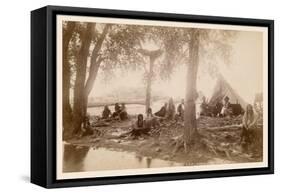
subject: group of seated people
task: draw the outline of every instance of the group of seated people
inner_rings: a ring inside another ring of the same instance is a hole
[[[147,113],[145,119],[142,113],[137,115],[137,119],[134,124],[133,122],[132,128],[132,132],[131,130],[132,135],[137,136],[141,135],[142,134],[146,134],[152,129],[157,129],[160,125],[159,121],[156,116],[152,113],[152,109],[150,108],[148,108]]]
[[[242,106],[239,103],[233,104],[230,103],[230,99],[227,95],[223,98],[223,102],[219,101],[213,106],[208,104],[205,97],[202,98],[202,102],[200,105],[200,115],[203,116],[217,116],[221,117],[234,116],[240,115],[244,113]]]
[[[160,121],[163,120],[175,120],[182,119],[183,121],[184,111],[184,100],[182,100],[180,104],[176,107],[174,103],[173,98],[170,98],[169,101],[162,106],[159,111],[157,111],[154,115],[151,107],[148,108],[146,112],[146,117],[142,114],[138,114],[137,117],[136,121],[132,126],[132,132],[139,133],[145,133],[146,130],[149,131],[152,129],[157,129],[160,125]],[[114,108],[114,112],[112,113],[108,105],[105,105],[103,110],[101,119],[106,121],[114,119],[117,119],[121,121],[128,119],[128,115],[125,103],[121,103],[121,106],[119,103],[115,103]]]
[[[155,113],[155,116],[161,117],[166,119],[168,120],[172,120],[177,119],[175,120],[182,119],[183,121],[184,113],[184,100],[182,99],[180,104],[177,106],[177,110],[176,111],[175,105],[172,98],[170,98],[168,103],[165,103],[158,112]]]
[[[160,110],[153,114],[152,108],[149,107],[146,112],[146,117],[142,114],[138,114],[136,121],[132,124],[131,131],[132,135],[136,137],[142,134],[148,134],[152,129],[156,129],[160,127],[160,121],[167,120],[174,120],[178,121],[179,120],[184,121],[184,100],[182,99],[180,103],[177,107],[177,110],[172,98],[170,98],[168,102],[163,105]],[[251,129],[256,127],[258,116],[254,112],[252,105],[248,104],[244,113],[242,121],[242,126],[241,143],[246,143],[246,144],[250,142],[250,133]],[[120,107],[119,103],[115,103],[114,110],[113,114],[106,104],[102,113],[102,119],[117,119],[124,120],[128,119],[128,115],[125,104],[123,102]],[[218,108],[220,109],[219,114],[221,116],[225,116],[229,115],[231,111],[230,106],[229,97],[226,96],[224,99],[224,103]],[[207,106],[206,100],[204,97],[201,105],[201,109]]]
[[[114,111],[112,114],[111,111],[108,106],[109,105],[105,105],[104,108],[104,110],[102,112],[102,119],[106,120],[111,119],[118,119],[123,121],[124,120],[128,119],[128,114],[126,108],[125,103],[122,103],[120,107],[119,103],[115,103],[114,110]]]
[[[160,108],[161,109],[153,114],[151,108],[148,108],[147,113],[147,119],[151,117],[155,117],[159,120],[165,119],[166,120],[174,120],[179,121],[179,120],[183,121],[184,119],[184,102],[183,98],[176,108],[173,98],[171,98]],[[223,103],[218,103],[214,106],[216,107],[211,107],[207,104],[206,99],[205,97],[202,98],[202,102],[200,106],[200,115],[213,115],[223,117],[231,115],[233,112],[233,108],[230,103],[230,100],[228,96],[227,96],[223,98]],[[115,103],[114,108],[114,112],[112,113],[107,104],[104,106],[104,110],[102,112],[102,120],[118,119],[122,121],[128,119],[128,115],[125,103],[121,103],[121,106],[119,103]],[[141,118],[144,118],[143,114]]]
[[[152,113],[152,109],[150,108],[148,108],[147,113],[147,117],[155,117],[164,118],[168,120],[172,120],[180,118],[183,119],[184,113],[184,100],[182,99],[181,103],[177,106],[177,110],[175,107],[175,105],[172,97],[171,99],[170,97],[169,101],[162,106],[159,111],[158,111],[154,114]],[[125,103],[121,103],[121,106],[119,103],[115,103],[114,110],[114,112],[112,113],[108,105],[105,105],[103,110],[102,113],[102,119],[105,120],[114,118],[117,119],[124,120],[128,119],[128,115]]]
[[[246,107],[244,112],[241,111],[242,109],[240,104],[231,104],[228,96],[227,96],[223,98],[223,103],[216,104],[215,108],[217,109],[217,116],[223,117],[230,116],[234,114],[235,116],[235,112],[241,114],[243,113],[242,122],[242,130],[240,138],[240,142],[245,150],[248,151],[248,147],[251,142],[253,142],[251,135],[257,127],[257,123],[259,116],[254,110],[253,106],[249,103]],[[201,106],[201,112],[203,108],[203,112],[205,107],[206,110],[207,104],[204,97]],[[240,105],[238,106],[233,106],[235,105]],[[237,110],[234,109],[237,108]]]
[[[152,109],[153,108],[148,108],[146,113],[146,117],[145,118],[143,114],[138,114],[137,119],[133,125],[132,128],[132,133],[137,136],[141,133],[147,133],[152,129],[157,129],[160,125],[160,121],[167,120],[175,120],[182,119],[183,121],[184,113],[184,103],[183,99],[179,105],[178,104],[177,110],[176,110],[174,102],[172,98],[170,98],[168,102],[163,105],[160,109],[160,110],[153,114]]]

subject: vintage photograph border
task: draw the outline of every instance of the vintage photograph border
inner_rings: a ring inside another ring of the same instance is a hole
[[[268,166],[267,160],[268,140],[268,121],[267,117],[263,119],[264,126],[263,129],[263,160],[260,162],[250,162],[223,164],[212,164],[171,167],[161,167],[133,169],[126,169],[104,170],[94,171],[72,172],[63,172],[63,151],[62,149],[63,145],[62,136],[63,132],[62,115],[62,78],[63,74],[62,65],[62,25],[63,21],[89,22],[106,23],[118,24],[135,25],[158,26],[181,27],[207,29],[226,30],[254,32],[258,32],[262,33],[263,40],[263,67],[262,65],[263,73],[263,100],[267,105],[268,97],[267,87],[268,75],[267,71],[268,64],[267,55],[268,35],[267,28],[263,27],[255,27],[232,25],[225,25],[193,23],[159,21],[153,21],[129,19],[93,17],[57,15],[57,82],[57,157],[57,179],[91,178],[118,176],[134,175],[147,174],[157,174],[183,172],[192,172],[190,171],[198,172],[216,170],[241,169],[244,168],[259,168]],[[265,104],[263,111],[263,115],[268,115],[268,108]]]
[[[59,187],[79,186],[109,184],[114,184],[140,182],[176,180],[187,179],[236,176],[246,175],[271,174],[274,172],[274,77],[274,22],[270,20],[206,16],[175,14],[127,11],[68,7],[48,6],[34,11],[33,10],[31,19],[32,27],[31,31],[32,59],[31,85],[32,89],[31,96],[32,111],[31,120],[32,124],[31,135],[31,182],[50,188]],[[56,176],[57,169],[56,146],[56,92],[57,86],[56,75],[57,71],[56,66],[57,55],[56,40],[56,21],[57,15],[88,16],[116,18],[149,20],[162,21],[168,21],[202,23],[265,27],[268,28],[268,167],[209,171],[195,172],[187,172],[167,173],[143,175],[117,176],[108,177],[86,178],[58,180]],[[36,51],[35,47],[39,47],[40,45],[43,49]],[[44,87],[41,92],[34,89]],[[40,128],[39,132],[35,132],[35,127]],[[35,63],[43,66],[35,68]],[[38,113],[42,114],[36,117]]]

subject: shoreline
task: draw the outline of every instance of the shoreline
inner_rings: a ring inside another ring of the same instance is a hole
[[[183,127],[182,123],[177,123],[174,125],[162,125],[161,130],[159,135],[146,135],[134,140],[130,137],[123,137],[121,136],[129,131],[128,125],[132,121],[120,122],[115,122],[114,125],[105,127],[98,127],[97,129],[101,131],[101,135],[97,137],[91,136],[68,140],[67,143],[74,145],[108,149],[116,151],[134,153],[135,155],[179,163],[189,166],[196,165],[221,164],[253,162],[258,162],[262,160],[262,155],[257,155],[254,149],[253,153],[244,153],[238,142],[240,137],[241,129],[237,123],[240,118],[233,120],[225,118],[205,118],[207,117],[198,120],[198,131],[202,137],[196,148],[186,154],[182,148],[177,148],[177,143],[181,134],[182,134]],[[230,125],[222,125],[229,122],[233,123]],[[259,146],[260,142],[254,146]],[[219,123],[214,123],[215,120]],[[206,121],[209,124],[206,126]],[[259,137],[262,134],[258,134]]]

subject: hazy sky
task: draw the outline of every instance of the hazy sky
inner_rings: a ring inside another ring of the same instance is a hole
[[[233,48],[233,54],[231,64],[227,66],[221,62],[217,64],[220,72],[241,97],[247,102],[252,103],[256,93],[262,91],[262,63],[263,59],[262,48],[262,32],[239,31],[235,40],[232,44]],[[126,73],[116,72],[116,78],[106,84],[103,82],[101,74],[97,77],[95,85],[90,96],[101,96],[109,93],[113,90],[120,87],[125,87],[144,86],[143,79],[142,81],[143,72],[132,72]],[[153,83],[152,90],[159,90],[168,96],[184,98],[185,88],[185,77],[186,71],[184,65],[176,69],[170,81],[165,81],[157,80]],[[212,79],[208,74],[203,74],[203,76],[198,77],[198,91],[202,91],[208,98],[212,93],[216,80]]]

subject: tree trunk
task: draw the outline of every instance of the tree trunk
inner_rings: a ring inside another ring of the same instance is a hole
[[[98,71],[101,63],[103,59],[99,55],[100,50],[105,39],[107,34],[111,27],[111,25],[107,24],[104,28],[102,33],[95,46],[92,52],[91,57],[90,69],[88,78],[85,86],[86,94],[89,95],[93,87]]]
[[[65,134],[70,134],[72,131],[72,111],[69,100],[70,92],[70,79],[71,75],[70,70],[70,65],[68,59],[68,51],[69,43],[72,37],[74,30],[75,26],[75,22],[68,22],[66,27],[63,32],[63,76],[62,74],[63,80],[63,100],[62,98],[63,104],[63,136],[65,136]]]
[[[184,122],[184,143],[185,151],[187,150],[187,146],[190,145],[195,142],[197,133],[196,118],[196,110],[195,101],[197,97],[197,93],[196,89],[197,85],[197,75],[199,59],[199,31],[196,29],[194,29],[191,34],[191,39],[189,53],[189,63],[187,64],[186,85],[185,107]]]
[[[151,106],[151,87],[152,83],[153,69],[155,58],[151,56],[150,55],[149,60],[150,60],[149,69],[147,80],[146,95],[146,108],[145,112],[147,113],[148,108],[152,107]]]
[[[76,78],[74,88],[74,95],[73,116],[73,121],[74,133],[79,133],[77,132],[81,131],[81,126],[85,118],[84,106],[85,102],[85,92],[84,87],[86,76],[87,61],[89,53],[89,49],[93,34],[94,28],[95,28],[95,24],[87,24],[86,31],[81,34],[81,47],[78,54],[77,61],[76,74]]]
[[[89,73],[89,77],[86,83],[84,91],[85,95],[84,103],[83,112],[84,110],[84,115],[88,114],[87,113],[88,101],[88,97],[92,89],[97,76],[97,75],[101,61],[99,62],[97,62],[95,69],[91,72]]]
[[[90,66],[89,74],[85,85],[84,94],[84,96],[83,113],[85,117],[87,113],[88,100],[88,97],[94,85],[95,79],[96,81],[97,74],[99,70],[100,65],[103,59],[99,55],[100,50],[108,32],[110,29],[111,25],[107,24],[104,28],[102,33],[100,37],[97,41],[91,55]]]
[[[146,100],[145,112],[147,113],[148,108],[152,107],[151,106],[151,89],[153,74],[154,63],[157,58],[161,56],[162,52],[159,48],[158,50],[151,51],[144,49],[139,49],[139,51],[142,55],[150,57],[149,58],[149,70],[145,70],[148,75],[147,74],[146,96]]]

